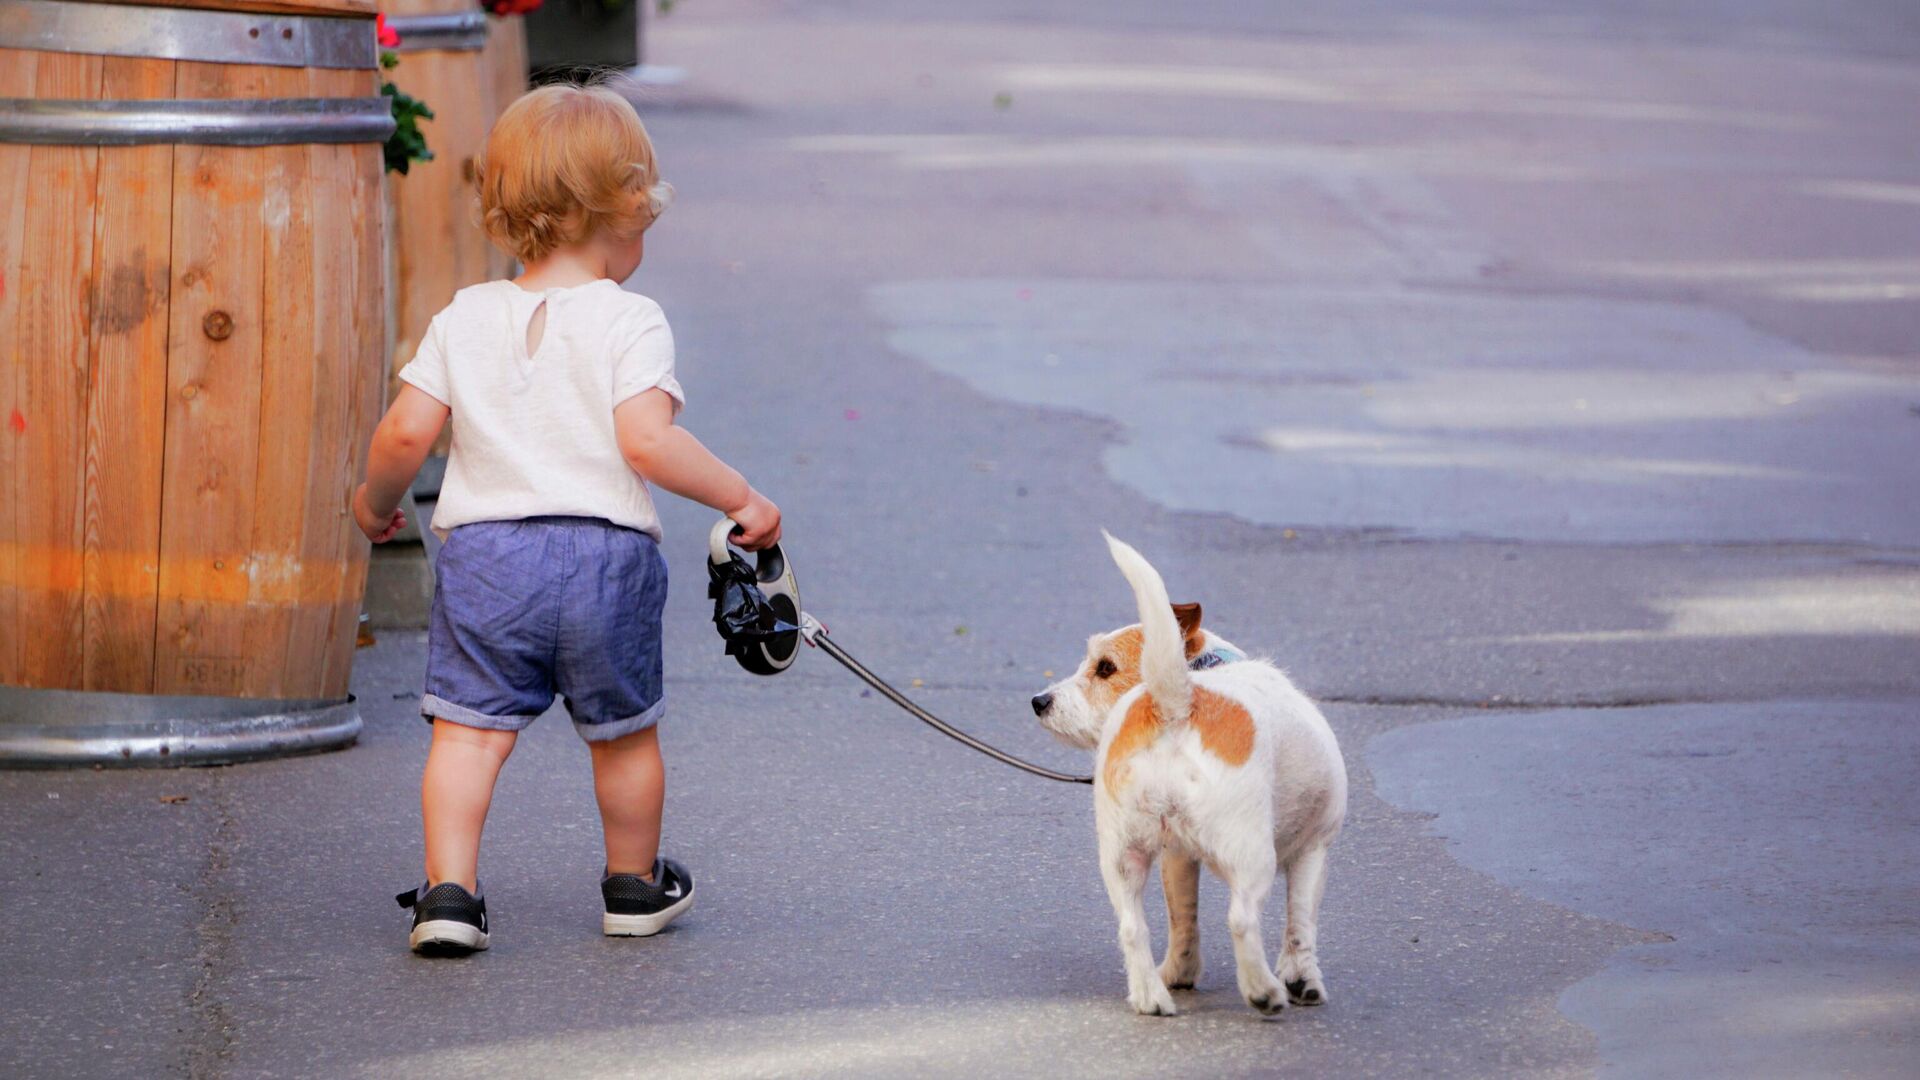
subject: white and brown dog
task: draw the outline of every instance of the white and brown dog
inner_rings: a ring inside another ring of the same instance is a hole
[[[1074,746],[1096,749],[1094,793],[1101,870],[1117,916],[1131,1004],[1140,1014],[1170,1016],[1176,1011],[1168,988],[1192,988],[1200,972],[1196,915],[1200,864],[1206,864],[1232,890],[1228,922],[1241,994],[1252,1007],[1271,1016],[1287,1004],[1318,1005],[1328,999],[1316,952],[1317,909],[1324,891],[1328,847],[1341,829],[1346,807],[1346,773],[1336,739],[1317,707],[1273,665],[1246,656],[1202,627],[1199,604],[1171,605],[1161,576],[1136,550],[1108,535],[1112,555],[1135,592],[1141,623],[1092,637],[1079,670],[1033,698],[1042,725]],[[1142,899],[1147,876],[1156,856],[1163,857],[1162,878],[1171,927],[1166,958],[1154,968]],[[1279,869],[1287,876],[1287,929],[1277,973],[1266,964],[1261,915]]]

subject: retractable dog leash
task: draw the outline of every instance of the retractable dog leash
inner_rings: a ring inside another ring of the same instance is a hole
[[[747,671],[760,675],[774,675],[789,668],[798,657],[800,641],[819,649],[886,698],[928,726],[989,757],[1036,776],[1061,782],[1090,784],[1093,777],[1065,774],[1030,763],[996,748],[938,718],[865,667],[830,637],[824,624],[800,608],[799,595],[790,560],[778,544],[762,550],[751,564],[730,545],[740,526],[725,517],[715,525],[709,536],[709,597],[715,601],[714,625],[726,642],[726,651]]]

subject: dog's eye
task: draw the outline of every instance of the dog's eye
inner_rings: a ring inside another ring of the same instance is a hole
[[[1095,678],[1108,679],[1117,672],[1117,667],[1111,660],[1103,658],[1097,664],[1094,671]]]

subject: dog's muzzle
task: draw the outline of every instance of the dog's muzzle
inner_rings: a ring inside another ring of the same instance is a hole
[[[1044,716],[1050,709],[1054,700],[1053,694],[1049,692],[1044,692],[1033,697],[1030,701],[1036,716]]]

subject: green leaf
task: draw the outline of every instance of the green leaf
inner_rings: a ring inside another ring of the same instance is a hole
[[[390,171],[406,176],[413,161],[432,161],[433,155],[419,126],[419,120],[431,120],[435,115],[425,104],[407,94],[391,82],[382,82],[381,93],[389,98],[395,129],[386,142],[384,148],[385,166]]]

